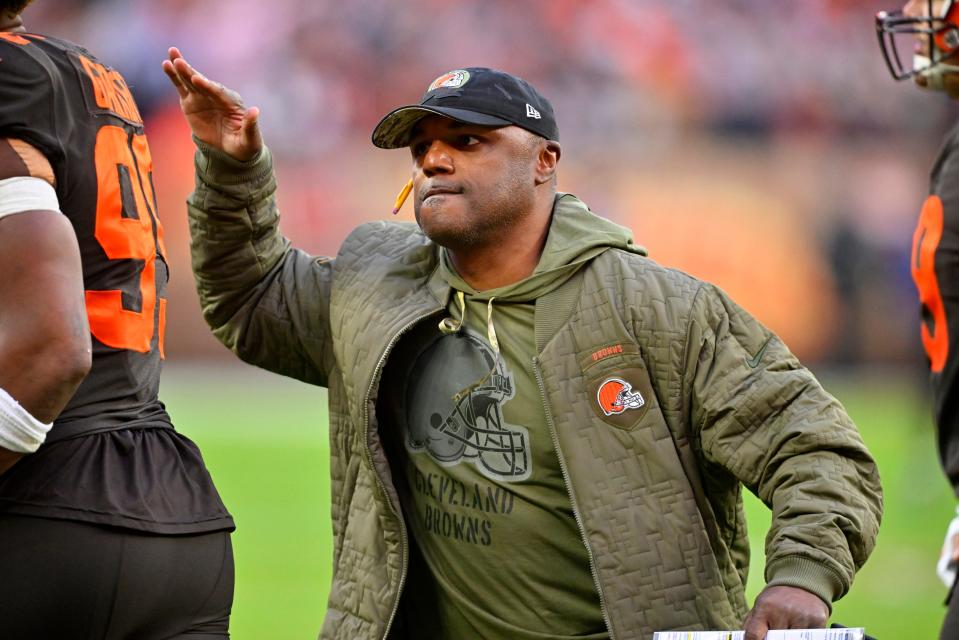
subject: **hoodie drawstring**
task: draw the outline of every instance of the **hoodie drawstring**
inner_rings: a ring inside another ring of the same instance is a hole
[[[459,322],[452,317],[446,317],[441,320],[438,325],[441,332],[445,335],[450,335],[459,332],[465,322],[466,317],[465,294],[461,291],[456,291],[456,300],[461,313]]]
[[[488,302],[487,319],[487,336],[490,344],[495,354],[496,358],[499,358],[500,352],[499,346],[492,318],[493,308],[493,302],[496,297],[491,297]]]
[[[491,297],[488,302],[487,309],[487,337],[494,354],[494,361],[490,370],[483,378],[457,393],[453,398],[454,403],[458,404],[462,399],[487,382],[495,374],[500,356],[500,351],[492,316],[495,297]],[[440,321],[439,328],[444,335],[448,335],[459,332],[465,323],[466,315],[465,294],[461,291],[456,291],[457,306],[460,310],[460,320],[458,321],[451,317],[447,317]]]

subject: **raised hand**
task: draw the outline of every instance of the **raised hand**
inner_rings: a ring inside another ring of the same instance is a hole
[[[829,618],[829,609],[826,603],[817,596],[800,588],[780,585],[767,587],[757,597],[752,609],[747,615],[744,626],[746,640],[762,640],[770,629],[797,629],[824,628]]]
[[[246,108],[239,94],[197,72],[182,56],[178,49],[174,47],[169,49],[169,59],[162,62],[163,69],[177,90],[181,108],[195,136],[203,142],[223,151],[237,160],[246,161],[255,157],[264,144],[257,124],[259,109],[255,107]]]

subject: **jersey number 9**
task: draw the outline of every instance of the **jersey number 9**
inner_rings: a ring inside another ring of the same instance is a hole
[[[133,134],[118,126],[107,125],[100,128],[96,139],[95,156],[98,183],[95,237],[110,260],[134,260],[139,272],[139,281],[133,304],[124,305],[122,290],[85,291],[86,305],[91,334],[106,346],[145,353],[150,351],[153,337],[158,333],[158,344],[162,358],[166,300],[158,299],[156,281],[156,255],[165,255],[161,225],[155,217],[156,202],[152,182],[152,161],[145,134]]]
[[[922,309],[923,322],[921,328],[922,341],[929,360],[932,372],[939,373],[944,369],[948,354],[949,342],[945,310],[935,269],[935,257],[943,232],[943,203],[937,195],[930,195],[923,206],[914,236],[911,263],[912,276],[918,290]]]

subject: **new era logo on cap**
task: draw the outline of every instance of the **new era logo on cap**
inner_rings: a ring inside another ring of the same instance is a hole
[[[375,145],[382,148],[396,148],[408,146],[413,128],[421,119],[432,114],[444,116],[460,122],[493,127],[516,125],[549,140],[558,141],[559,137],[553,109],[548,100],[526,81],[505,72],[479,67],[451,70],[439,76],[428,86],[419,103],[400,107],[387,114],[375,127],[372,138]]]

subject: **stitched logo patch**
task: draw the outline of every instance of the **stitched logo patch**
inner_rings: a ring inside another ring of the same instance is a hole
[[[623,353],[623,345],[618,344],[600,349],[592,353],[591,357],[593,362],[603,359],[610,356]]]
[[[465,70],[453,70],[442,75],[432,82],[427,90],[429,92],[441,88],[457,88],[463,86],[470,79],[470,73]]]
[[[606,416],[620,414],[630,409],[637,409],[644,406],[645,400],[640,392],[633,391],[631,384],[620,378],[612,377],[600,384],[597,394],[597,402]]]

